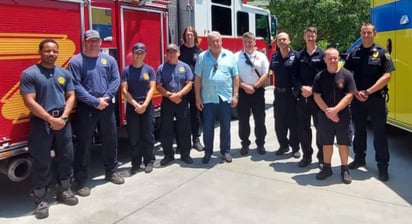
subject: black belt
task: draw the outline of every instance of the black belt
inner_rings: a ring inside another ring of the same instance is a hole
[[[63,115],[64,109],[54,109],[47,112],[53,117],[58,118],[56,117],[61,117],[62,113]]]
[[[275,92],[280,93],[287,93],[291,92],[291,88],[281,88],[275,87]]]

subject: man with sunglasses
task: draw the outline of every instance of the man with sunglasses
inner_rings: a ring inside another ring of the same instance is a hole
[[[236,53],[235,56],[239,71],[240,80],[239,99],[237,107],[239,126],[239,136],[241,140],[242,147],[240,151],[240,155],[247,155],[249,151],[250,139],[249,141],[250,129],[249,119],[252,112],[255,124],[255,132],[257,149],[256,149],[259,154],[265,154],[266,152],[264,147],[266,134],[265,117],[265,92],[264,85],[268,76],[269,64],[268,60],[264,54],[256,50],[256,39],[254,34],[250,32],[245,32],[242,37],[243,45],[244,49]]]

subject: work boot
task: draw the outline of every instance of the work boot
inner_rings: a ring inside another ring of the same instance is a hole
[[[348,184],[350,184],[352,181],[352,179],[350,175],[348,166],[346,165],[342,165],[341,168],[341,175],[343,183]]]
[[[333,174],[331,167],[331,164],[324,163],[322,170],[316,175],[316,179],[320,180],[324,180],[325,179]]]
[[[78,200],[73,193],[70,188],[70,186],[71,184],[69,179],[63,179],[65,180],[60,180],[60,185],[58,189],[57,194],[56,200],[61,203],[71,206],[78,204]]]
[[[46,193],[46,188],[39,188],[41,189],[37,189],[33,190],[31,195],[33,198],[36,205],[36,207],[34,211],[34,214],[37,219],[43,219],[48,217],[49,215],[49,211],[48,213],[49,206],[46,197],[47,191]]]
[[[388,167],[388,165],[386,164],[378,164],[379,176],[379,180],[382,180],[380,181],[385,182],[389,180]]]
[[[198,151],[203,151],[204,149],[204,147],[201,143],[199,139],[194,139],[193,141],[193,145],[192,145],[194,149],[196,149]]]

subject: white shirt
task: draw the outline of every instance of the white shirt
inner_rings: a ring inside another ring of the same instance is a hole
[[[253,85],[258,81],[259,77],[255,71],[255,67],[261,76],[268,73],[269,69],[269,62],[266,56],[266,55],[259,51],[256,50],[251,54],[246,53],[250,60],[254,66],[253,68],[249,65],[246,63],[246,59],[244,54],[243,52],[245,51],[240,51],[236,53],[235,54],[235,59],[238,66],[240,81],[250,85]]]

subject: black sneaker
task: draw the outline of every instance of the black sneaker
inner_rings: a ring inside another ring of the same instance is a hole
[[[229,153],[225,153],[222,155],[224,160],[229,163],[233,162],[232,161],[232,158],[230,154]]]
[[[309,166],[311,164],[312,160],[307,158],[302,158],[300,162],[299,160],[298,167],[299,167],[303,168]]]
[[[348,184],[350,184],[352,181],[352,177],[350,175],[349,170],[347,166],[341,166],[341,175],[343,183]]]
[[[260,155],[264,155],[266,152],[266,151],[265,147],[261,146],[260,146],[258,147],[257,147],[256,151],[257,149],[257,151]]]
[[[145,173],[149,173],[153,171],[153,164],[152,163],[148,163],[145,167],[144,169]]]
[[[276,152],[275,154],[278,155],[282,155],[289,151],[290,150],[289,147],[284,147],[286,148],[279,148]]]
[[[69,189],[62,192],[58,192],[57,195],[56,200],[61,203],[71,206],[78,204],[78,200],[75,196],[70,189]]]
[[[324,166],[322,170],[316,175],[316,179],[321,180],[323,180],[332,175],[333,173],[331,168],[330,165],[328,165],[324,164]]]
[[[244,156],[248,154],[249,150],[249,146],[242,146],[242,148],[240,150],[240,155]]]
[[[160,161],[160,165],[163,166],[165,166],[169,164],[171,162],[175,160],[176,159],[172,156],[166,156]]]
[[[130,175],[133,175],[142,170],[140,167],[141,166],[132,166],[132,168],[130,170]]]
[[[208,164],[210,160],[211,156],[211,154],[207,153],[206,152],[202,160],[203,165],[204,164]]]
[[[299,151],[295,151],[293,152],[292,153],[293,157],[296,158],[300,158],[301,154]]]
[[[123,184],[124,182],[124,178],[118,173],[107,173],[105,176],[105,180],[109,181],[115,184]]]
[[[193,164],[193,159],[189,156],[184,156],[186,157],[182,157],[181,159],[184,163],[189,164]]]
[[[356,160],[352,161],[350,164],[349,162],[348,168],[351,169],[359,169],[357,168],[362,167],[366,165],[365,161],[361,161]]]

